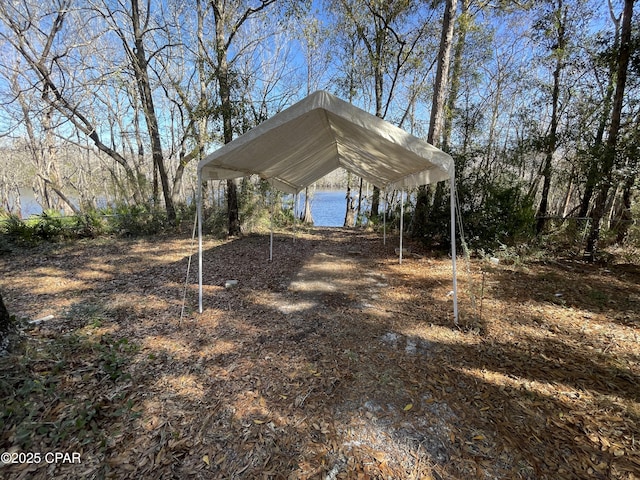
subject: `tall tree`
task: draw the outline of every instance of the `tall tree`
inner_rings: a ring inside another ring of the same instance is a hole
[[[616,88],[616,73],[618,68],[617,53],[620,47],[622,15],[616,15],[612,2],[608,1],[609,17],[613,24],[614,28],[611,48],[604,52],[598,52],[592,55],[593,59],[592,64],[594,78],[596,82],[603,82],[598,71],[603,63],[607,66],[602,87],[602,98],[593,99],[592,102],[599,105],[595,135],[585,156],[587,160],[585,184],[578,213],[578,217],[582,218],[587,217],[600,176],[601,157],[604,147],[606,130],[611,118],[614,93]]]
[[[621,126],[621,120],[624,103],[624,95],[628,68],[631,55],[631,37],[634,0],[625,0],[622,15],[620,45],[616,56],[617,60],[615,91],[611,119],[607,135],[607,139],[602,158],[601,175],[600,185],[591,216],[591,224],[585,250],[585,257],[590,261],[594,260],[600,235],[601,222],[604,216],[606,204],[614,180],[612,175],[618,154],[618,142]]]
[[[150,54],[147,53],[147,43],[151,32],[158,27],[152,23],[151,3],[147,1],[146,7],[141,9],[139,0],[130,0],[130,10],[125,15],[130,23],[132,39],[129,39],[127,33],[128,29],[126,25],[121,25],[116,12],[110,9],[109,3],[105,2],[103,9],[106,18],[110,20],[111,27],[121,41],[123,48],[130,63],[136,83],[148,133],[151,143],[151,152],[154,170],[159,175],[168,220],[172,223],[176,223],[176,213],[172,196],[172,191],[169,181],[160,133],[160,129],[149,72],[151,59],[162,50],[165,46],[158,48]]]
[[[243,1],[210,0],[210,6],[213,12],[215,25],[215,75],[218,85],[218,94],[221,102],[220,115],[222,122],[224,143],[230,143],[234,137],[233,121],[234,117],[234,107],[232,99],[232,84],[233,78],[230,66],[231,47],[238,32],[245,23],[254,16],[275,2],[277,0],[261,0],[256,7],[245,7]],[[237,187],[235,181],[230,179],[227,184],[228,232],[230,236],[240,235],[240,226]]]
[[[457,6],[457,0],[446,0],[445,4],[438,56],[436,75],[434,85],[434,92],[431,105],[429,128],[426,141],[438,147],[441,143],[441,139],[445,110],[445,104],[449,81],[449,77],[450,59],[453,41],[455,22],[455,17]]]
[[[417,4],[405,0],[384,2],[369,0],[332,0],[327,3],[346,21],[347,29],[344,33],[355,36],[364,48],[367,58],[368,74],[373,81],[374,114],[380,118],[386,118],[393,102],[400,79],[409,67],[414,65],[417,60],[416,53],[423,40],[429,22],[416,14],[422,11]],[[371,204],[371,217],[378,217],[380,192],[378,187],[374,187]]]
[[[567,33],[568,9],[563,0],[555,0],[550,20],[545,16],[543,23],[551,26],[552,34],[552,40],[551,55],[555,64],[552,76],[551,109],[551,115],[549,129],[545,144],[545,154],[541,174],[544,178],[540,201],[537,214],[536,231],[538,235],[542,233],[548,213],[549,194],[551,184],[553,160],[558,144],[558,133],[560,102],[561,75],[565,66],[567,51]]]
[[[462,74],[465,47],[467,34],[471,27],[472,21],[472,17],[470,11],[471,0],[462,0],[460,15],[457,18],[457,36],[454,51],[454,58],[450,82],[450,86],[447,104],[444,114],[443,125],[442,142],[441,146],[444,151],[449,151],[453,126],[453,118],[460,85],[460,78]]]
[[[449,75],[450,59],[453,41],[457,0],[446,0],[444,9],[437,63],[436,77],[434,83],[434,92],[432,98],[429,127],[427,138],[427,142],[436,146],[440,145],[444,122],[446,94],[449,83]],[[424,235],[428,219],[432,193],[432,186],[421,185],[418,189],[412,225],[412,234],[418,238]],[[439,182],[436,191],[435,203],[440,204],[444,194],[444,182]]]
[[[53,4],[37,2],[33,4],[26,0],[19,3],[11,4],[0,1],[0,20],[5,28],[0,31],[0,36],[24,61],[24,68],[20,73],[26,84],[24,88],[37,90],[42,102],[54,110],[74,127],[88,137],[98,150],[112,158],[125,172],[129,183],[133,188],[132,193],[136,202],[142,202],[143,196],[138,177],[127,159],[102,138],[103,130],[96,119],[92,117],[89,105],[96,95],[95,90],[87,92],[89,84],[81,85],[73,62],[78,58],[84,58],[84,47],[94,44],[92,48],[97,47],[97,37],[81,42],[74,43],[78,37],[83,38],[84,32],[71,29],[64,30],[69,18],[74,12],[71,0],[56,0]],[[71,22],[71,27],[77,27],[79,22]]]

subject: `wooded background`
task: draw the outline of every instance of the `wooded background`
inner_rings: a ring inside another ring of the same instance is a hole
[[[19,188],[32,187],[42,208],[81,214],[109,206],[135,206],[164,211],[169,224],[177,222],[177,206],[193,203],[196,187],[196,165],[205,155],[312,92],[323,88],[451,153],[456,163],[460,212],[470,243],[493,246],[538,238],[557,228],[565,228],[592,260],[600,242],[640,242],[634,222],[639,216],[634,200],[638,170],[640,67],[638,20],[633,0],[552,0],[541,1],[431,0],[190,0],[18,0],[0,2],[0,198],[3,211],[20,216]],[[416,237],[435,242],[448,231],[448,186],[420,187],[410,199],[408,227]],[[255,181],[210,185],[216,192],[224,188],[225,201],[210,207],[224,212],[229,234],[240,232],[244,197],[265,194]],[[380,191],[372,189],[370,219],[379,215]],[[354,193],[363,184],[355,178],[348,178]],[[398,203],[386,207],[392,215]]]

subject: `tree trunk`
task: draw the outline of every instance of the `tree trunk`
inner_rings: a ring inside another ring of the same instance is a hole
[[[7,347],[8,343],[8,336],[10,332],[11,328],[11,318],[5,306],[1,293],[0,294],[0,352]]]
[[[436,74],[428,134],[427,138],[427,142],[438,147],[441,143],[441,139],[444,115],[444,111],[448,82],[451,51],[452,47],[455,21],[454,22],[457,5],[457,0],[447,0],[444,12]]]
[[[589,164],[587,172],[584,192],[581,199],[578,217],[583,218],[589,214],[589,208],[600,177],[600,167],[598,160],[602,155],[604,136],[611,113],[612,103],[616,85],[615,80],[616,62],[614,57],[609,63],[609,74],[607,86],[594,143],[590,150],[589,160]],[[620,20],[615,18],[612,12],[611,18],[613,19],[615,32],[614,37],[614,45],[619,48],[620,36]]]
[[[624,8],[622,16],[622,25],[620,46],[617,57],[616,85],[612,113],[602,165],[602,179],[591,217],[591,226],[585,250],[585,258],[590,261],[594,261],[600,234],[600,224],[605,212],[608,194],[613,184],[612,172],[615,165],[617,154],[617,143],[620,129],[625,87],[631,51],[631,23],[634,0],[625,0]]]
[[[540,235],[543,231],[548,213],[548,200],[551,183],[553,158],[558,142],[557,137],[559,110],[560,79],[564,64],[563,57],[566,46],[565,24],[567,17],[567,9],[563,7],[563,0],[558,0],[557,11],[558,18],[557,31],[557,42],[552,50],[556,59],[556,63],[553,75],[552,102],[551,124],[546,144],[546,153],[542,171],[542,175],[544,179],[543,184],[540,203],[537,214],[536,229],[536,235]]]
[[[572,169],[571,174],[569,178],[569,183],[567,187],[561,209],[558,210],[558,215],[564,218],[568,215],[571,197],[573,192],[574,184],[574,177],[575,169],[573,166]]]
[[[466,34],[470,27],[471,17],[469,13],[469,9],[471,0],[463,0],[462,2],[460,15],[457,20],[458,26],[458,34],[454,51],[454,56],[447,107],[444,116],[444,120],[442,140],[442,149],[448,152],[453,128],[453,115],[460,85],[460,78],[462,73],[464,48],[466,40]]]
[[[310,206],[309,187],[305,188],[305,201],[303,214],[301,218],[302,223],[308,224],[309,225],[313,225],[313,222],[314,223]]]
[[[165,165],[162,145],[148,72],[148,64],[143,37],[145,33],[141,28],[138,0],[131,0],[132,12],[131,17],[133,25],[135,48],[132,60],[134,64],[134,71],[142,101],[143,109],[151,142],[154,171],[157,171],[162,188],[164,201],[168,219],[171,224],[175,224],[177,220],[176,212],[171,194],[171,190]]]
[[[380,193],[380,188],[374,185],[373,188],[372,194],[371,213],[371,218],[377,218],[379,215]]]
[[[230,143],[233,139],[232,119],[233,115],[231,100],[229,80],[229,69],[227,57],[227,40],[225,37],[225,28],[223,12],[224,7],[219,0],[212,2],[215,20],[215,28],[217,64],[217,76],[221,106],[221,112],[223,127],[223,135],[225,144]],[[241,233],[240,228],[237,194],[237,189],[233,180],[227,180],[227,198],[228,232],[229,236],[236,236]]]
[[[354,211],[353,200],[351,196],[351,184],[352,176],[351,172],[347,172],[347,179],[346,202],[346,206],[345,217],[343,225],[345,227],[352,227],[354,224]]]
[[[636,180],[636,175],[628,175],[623,187],[621,211],[614,227],[616,231],[616,243],[622,245],[627,235],[630,226],[633,221],[633,217],[631,212],[632,196],[632,190]]]
[[[359,226],[361,223],[361,212],[362,208],[363,188],[363,179],[361,176],[359,183],[358,197],[358,201],[356,215],[356,222],[355,226]]]
[[[351,190],[350,186],[347,187],[346,200],[347,204],[344,223],[343,227],[353,227],[355,222],[355,210],[353,202],[353,198],[351,196]]]
[[[438,57],[436,74],[427,141],[435,146],[439,146],[443,128],[444,110],[447,89],[451,50],[453,41],[455,12],[457,7],[457,0],[447,0],[445,6]],[[412,234],[422,236],[426,231],[426,225],[429,216],[430,202],[433,195],[433,189],[430,185],[420,187],[418,191],[412,224]]]

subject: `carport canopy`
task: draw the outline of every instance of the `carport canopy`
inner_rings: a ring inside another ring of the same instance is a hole
[[[451,156],[422,140],[391,124],[324,91],[317,91],[262,123],[209,155],[198,164],[198,171],[202,180],[224,180],[257,174],[282,192],[295,194],[336,169],[342,167],[380,188],[409,188],[449,179],[454,175],[454,163]]]
[[[253,175],[257,175],[284,193],[296,194],[331,172],[341,167],[382,189],[392,188],[405,189],[449,179],[454,192],[455,169],[452,157],[441,150],[394,125],[324,91],[317,91],[265,121],[209,155],[198,164],[198,200],[200,299],[199,309],[202,313],[202,182],[208,180],[224,180]],[[457,293],[455,263],[455,195],[451,195],[451,222],[454,292],[454,318],[457,324]]]

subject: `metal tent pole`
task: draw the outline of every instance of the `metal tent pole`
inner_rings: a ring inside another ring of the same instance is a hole
[[[386,245],[386,213],[388,206],[388,193],[386,188],[386,186],[384,191],[385,193],[384,199],[385,207],[383,211],[383,245]]]
[[[402,190],[400,195],[401,207],[400,228],[400,247],[399,260],[399,264],[402,264],[403,254],[403,223],[404,201],[404,190]]]
[[[295,244],[296,240],[296,236],[297,216],[296,209],[298,198],[298,193],[294,193],[293,217],[293,241]]]
[[[203,286],[202,267],[203,263],[202,221],[203,214],[202,209],[202,183],[201,170],[198,170],[197,175],[197,180],[198,184],[197,189],[197,201],[198,235],[198,265],[199,297],[199,313],[203,313]]]
[[[450,179],[451,198],[450,202],[451,214],[451,249],[453,277],[453,292],[454,314],[454,321],[455,325],[458,325],[458,292],[457,283],[456,260],[456,241],[455,218],[455,207],[456,203],[455,196],[455,173],[452,173]]]
[[[270,204],[270,246],[269,261],[272,261],[273,253],[273,211],[274,207],[273,196],[274,195],[270,194],[271,199]]]

